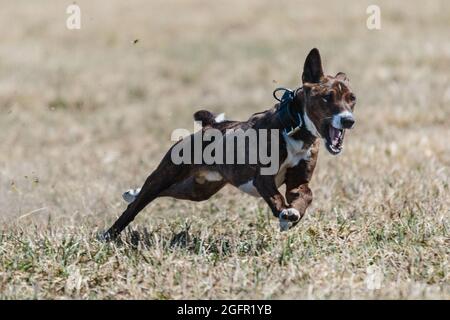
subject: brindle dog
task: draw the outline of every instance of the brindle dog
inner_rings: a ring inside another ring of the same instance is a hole
[[[353,114],[356,99],[349,85],[349,81],[344,73],[340,72],[335,76],[324,76],[320,54],[317,49],[312,49],[308,55],[305,62],[302,77],[303,86],[295,90],[290,101],[283,108],[281,103],[266,111],[254,114],[246,121],[216,121],[212,113],[203,110],[195,113],[194,118],[203,123],[202,131],[212,128],[220,130],[224,136],[229,129],[279,129],[279,169],[275,175],[263,175],[260,171],[262,164],[174,164],[171,158],[171,150],[178,142],[168,151],[158,166],[146,180],[141,189],[131,190],[124,194],[124,198],[130,203],[125,211],[105,234],[105,238],[110,240],[116,238],[120,233],[148,203],[159,197],[165,196],[196,201],[207,200],[228,183],[252,195],[262,197],[279,220],[281,230],[286,230],[297,224],[304,215],[312,200],[312,193],[308,185],[315,167],[321,138],[330,154],[337,155],[342,149],[345,130],[353,127],[355,122]],[[285,197],[277,190],[282,184],[286,185]],[[293,127],[297,127],[287,135],[286,129]],[[246,152],[252,147],[247,145]],[[208,144],[204,142],[203,148]]]

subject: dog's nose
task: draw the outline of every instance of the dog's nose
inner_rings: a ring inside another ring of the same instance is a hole
[[[342,127],[346,129],[350,129],[354,126],[355,122],[355,118],[354,120],[353,116],[345,116],[347,117],[342,117],[341,120]]]

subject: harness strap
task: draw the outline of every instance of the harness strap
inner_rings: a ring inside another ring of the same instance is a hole
[[[303,105],[302,104],[300,112],[293,112],[291,105],[292,101],[296,98],[298,90],[293,90],[285,88],[278,88],[274,90],[273,95],[276,100],[280,101],[280,105],[277,112],[277,116],[283,128],[284,133],[290,136],[299,130],[305,125]],[[276,94],[279,91],[284,91],[284,92],[280,100]]]

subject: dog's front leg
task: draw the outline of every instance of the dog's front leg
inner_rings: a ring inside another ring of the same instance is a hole
[[[272,211],[273,215],[280,219],[280,229],[283,231],[289,229],[290,224],[298,219],[298,217],[295,209],[287,207],[286,202],[282,194],[277,189],[275,181],[274,176],[265,175],[265,176],[262,175],[255,178],[254,184],[258,192],[261,196],[267,203]]]
[[[304,215],[308,206],[309,206],[312,201],[312,192],[307,183],[302,184],[299,186],[294,186],[287,183],[286,186],[286,199],[290,207],[296,210],[297,216],[298,217],[295,221],[293,218],[291,227],[295,226],[301,219]]]
[[[309,187],[308,184],[315,168],[318,150],[318,145],[317,142],[311,150],[311,158],[307,160],[302,160],[294,167],[287,169],[285,180],[286,188],[286,199],[289,207],[296,211],[298,219],[296,220],[292,219],[291,227],[295,226],[301,219],[304,215],[308,206],[309,206],[312,201],[312,192]]]

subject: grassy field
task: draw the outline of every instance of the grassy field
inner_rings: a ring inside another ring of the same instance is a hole
[[[381,299],[450,298],[450,171],[450,43],[448,38],[450,3],[446,1],[375,1],[381,8],[381,30],[366,29],[366,8],[372,1],[196,1],[77,1],[82,13],[81,30],[66,29],[66,7],[73,1],[1,1],[0,19],[0,298],[5,299],[100,299],[256,298],[287,299]],[[158,198],[138,216],[119,244],[107,244],[96,241],[96,234],[110,226],[126,207],[120,196],[129,187],[139,187],[171,144],[170,135],[174,128],[193,128],[192,113],[201,108],[224,113],[230,119],[243,119],[274,104],[271,91],[278,86],[299,87],[302,66],[307,53],[315,46],[321,50],[326,73],[347,72],[358,99],[355,130],[346,136],[343,155],[334,158],[322,147],[312,184],[314,201],[300,225],[282,234],[264,202],[227,187],[208,201],[199,203]]]

